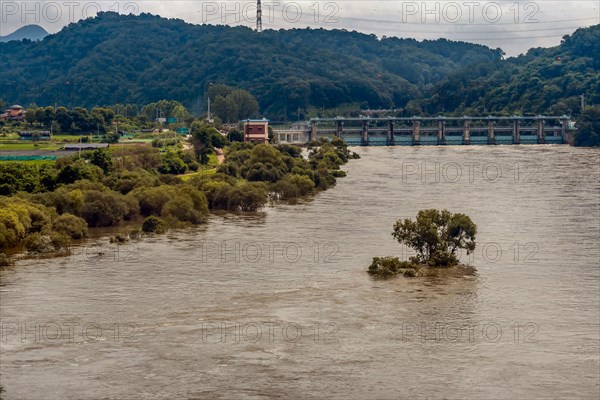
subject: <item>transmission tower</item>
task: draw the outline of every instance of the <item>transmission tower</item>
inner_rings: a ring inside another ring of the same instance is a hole
[[[261,32],[262,30],[262,17],[261,0],[257,0],[257,11],[256,28],[257,32]]]

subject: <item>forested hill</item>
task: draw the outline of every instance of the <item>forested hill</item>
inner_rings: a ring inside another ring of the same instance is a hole
[[[257,32],[245,27],[194,25],[175,19],[166,19],[152,15],[128,16],[111,13],[103,13],[96,17],[73,24],[39,42],[21,41],[0,44],[0,81],[3,100],[9,103],[49,105],[54,103],[87,107],[120,103],[142,104],[163,99],[178,100],[191,109],[199,110],[209,82],[222,83],[248,90],[258,98],[262,112],[275,115],[310,106],[330,108],[346,103],[360,103],[364,107],[378,108],[403,107],[408,100],[422,98],[425,87],[440,81],[460,68],[500,60],[503,52],[479,45],[441,40],[420,42],[410,39],[389,38],[380,40],[374,36],[340,30],[302,29]]]
[[[564,37],[561,45],[550,48],[536,48],[529,50],[527,54],[505,60],[463,68],[450,74],[440,82],[435,84],[426,99],[422,101],[424,111],[428,113],[436,113],[444,111],[452,111],[459,114],[494,113],[542,113],[558,115],[575,115],[580,113],[581,95],[585,95],[586,104],[600,104],[600,24],[587,28],[581,28],[569,36]]]

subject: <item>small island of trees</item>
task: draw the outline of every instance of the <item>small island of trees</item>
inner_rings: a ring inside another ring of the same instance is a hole
[[[457,256],[457,250],[464,249],[469,255],[476,247],[475,238],[477,231],[477,227],[467,215],[460,213],[452,213],[447,210],[428,209],[419,211],[415,220],[407,219],[396,221],[393,230],[392,235],[401,245],[405,245],[415,251],[415,256],[410,257],[409,261],[400,261],[398,257],[374,257],[368,271],[371,275],[386,278],[400,274],[406,277],[413,277],[422,275],[427,268],[447,268],[459,265],[459,260]]]

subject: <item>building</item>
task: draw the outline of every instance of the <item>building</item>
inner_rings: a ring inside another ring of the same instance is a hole
[[[22,106],[18,105],[14,105],[7,110],[6,109],[4,113],[0,114],[0,120],[15,120],[19,121],[23,120],[23,118],[25,114],[25,110]]]
[[[49,140],[51,139],[51,135],[49,131],[21,131],[19,134],[21,140]]]
[[[251,119],[243,120],[244,125],[244,141],[248,142],[257,143],[268,143],[268,126],[269,120],[262,118],[264,119]]]
[[[100,149],[109,147],[109,144],[105,143],[80,143],[78,144],[67,144],[64,146],[64,150],[69,151],[77,151],[82,150],[80,151],[91,150]]]

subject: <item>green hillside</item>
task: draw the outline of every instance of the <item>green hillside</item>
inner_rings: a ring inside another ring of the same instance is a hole
[[[600,104],[600,24],[592,27],[579,29],[572,35],[564,37],[561,45],[551,48],[533,48],[525,55],[502,61],[481,64],[454,72],[432,87],[430,94],[423,103],[424,110],[429,113],[438,113],[444,111],[472,114],[479,113],[542,113],[560,115],[564,114],[573,115],[580,113],[580,95],[585,95],[587,104]]]
[[[408,100],[421,98],[426,87],[462,67],[499,60],[503,53],[480,45],[442,40],[417,42],[411,39],[390,38],[381,40],[372,35],[336,30],[299,29],[257,32],[245,27],[194,25],[175,19],[165,19],[154,15],[127,16],[104,12],[97,17],[71,24],[58,33],[47,37],[41,42],[13,42],[0,44],[0,78],[3,100],[9,103],[48,105],[56,103],[65,105],[89,107],[120,103],[144,104],[162,99],[176,99],[194,111],[202,107],[209,82],[222,83],[248,90],[257,97],[262,112],[272,115],[293,114],[299,108],[305,109],[310,106],[332,108],[349,102],[372,108],[403,107]]]

